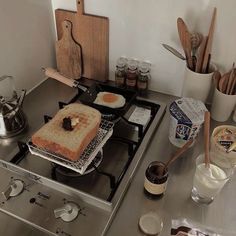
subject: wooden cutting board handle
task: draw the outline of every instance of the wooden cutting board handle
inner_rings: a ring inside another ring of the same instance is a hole
[[[82,53],[80,45],[75,41],[72,35],[72,23],[67,20],[62,22],[62,29],[63,33],[62,38],[58,41],[56,43],[56,51],[57,67],[60,73],[67,77],[71,79],[77,79],[81,78],[82,72]]]
[[[77,0],[77,12],[79,15],[83,15],[84,13],[84,0]]]

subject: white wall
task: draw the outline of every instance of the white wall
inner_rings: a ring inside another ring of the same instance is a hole
[[[184,63],[173,56],[168,52],[162,48],[161,43],[166,43],[171,45],[180,51],[181,48],[177,32],[176,19],[181,16],[187,23],[189,29],[193,31],[198,31],[206,35],[209,27],[214,5],[218,10],[212,56],[212,60],[224,70],[231,68],[233,61],[236,61],[236,51],[235,47],[236,37],[236,29],[235,25],[236,19],[236,0],[196,0],[135,0],[85,0],[85,12],[88,13],[107,16],[110,20],[110,78],[114,79],[115,62],[119,56],[123,55],[151,61],[153,65],[152,68],[152,80],[150,85],[150,89],[176,95],[180,95],[182,86],[184,69]],[[53,8],[55,9],[60,8],[72,10],[76,10],[76,0],[52,0]]]
[[[8,1],[0,0],[0,32],[1,30],[0,39],[0,76],[5,74],[14,76],[17,89],[30,89],[40,82],[44,77],[41,71],[42,66],[51,66],[55,64],[54,47],[55,35],[52,9],[50,0],[37,1],[35,0],[26,0],[22,1],[16,0],[6,0]]]

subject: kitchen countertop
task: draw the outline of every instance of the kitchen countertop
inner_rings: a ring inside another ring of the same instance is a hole
[[[165,236],[170,235],[171,223],[171,219],[185,218],[210,227],[216,227],[218,232],[225,236],[231,236],[236,235],[236,212],[234,207],[236,203],[236,173],[233,177],[224,187],[223,190],[210,205],[200,205],[196,203],[191,199],[190,195],[192,188],[192,182],[195,169],[195,160],[198,155],[204,151],[203,134],[203,128],[193,147],[188,150],[169,168],[169,175],[166,193],[160,200],[152,200],[147,198],[143,191],[144,175],[147,167],[149,163],[156,160],[166,162],[174,153],[176,149],[168,140],[169,116],[168,109],[163,119],[147,149],[147,150],[122,203],[110,228],[107,235],[111,236],[126,235],[144,235],[139,229],[138,224],[140,216],[154,210],[163,220],[163,229],[160,236]],[[176,98],[169,96],[157,93],[152,97],[168,105]],[[211,132],[216,126],[224,124],[235,125],[231,118],[228,122],[221,123],[211,120]],[[221,231],[223,228],[224,232]]]
[[[227,229],[229,235],[235,235],[236,229],[235,221],[236,219],[236,212],[234,208],[236,196],[236,191],[234,187],[236,183],[236,175],[228,182],[219,196],[217,196],[213,203],[208,206],[199,205],[192,201],[190,197],[193,176],[195,168],[194,160],[199,154],[203,152],[203,135],[201,132],[193,147],[188,150],[182,157],[171,166],[169,172],[169,178],[166,192],[163,198],[156,200],[152,200],[147,198],[143,191],[144,173],[149,163],[155,160],[166,162],[177,149],[170,144],[168,138],[169,116],[167,111],[161,123],[156,131],[137,170],[118,211],[107,233],[108,236],[125,235],[144,235],[139,231],[138,224],[140,216],[151,211],[155,211],[162,218],[164,225],[161,235],[164,236],[170,235],[171,219],[178,218],[186,218],[219,229]],[[46,80],[26,97],[24,105],[24,110],[27,115],[29,124],[29,129],[17,137],[8,141],[0,140],[0,159],[9,160],[17,151],[17,140],[25,141],[35,130],[42,122],[42,115],[45,109],[45,114],[52,115],[56,113],[58,100],[67,102],[77,91],[68,87],[54,80]],[[19,221],[0,213],[0,235],[11,236],[18,234],[23,235],[46,235],[38,231]],[[154,92],[150,92],[147,98],[166,103],[168,106],[175,98],[175,97]],[[220,123],[212,121],[211,126],[212,129]],[[48,106],[55,108],[50,111],[51,114],[46,113]],[[233,121],[228,121],[227,124],[233,124]],[[33,122],[34,126],[30,126]]]

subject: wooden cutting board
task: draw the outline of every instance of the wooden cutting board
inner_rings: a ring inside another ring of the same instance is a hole
[[[62,27],[63,33],[62,38],[58,41],[56,43],[56,52],[57,68],[62,75],[71,79],[77,79],[81,78],[82,72],[82,66],[81,49],[80,45],[76,42],[74,40],[72,37],[72,23],[69,21],[63,21],[62,23]]]
[[[73,26],[72,30],[72,34],[75,40],[81,45],[82,49],[83,71],[83,76],[90,79],[96,79],[94,80],[104,81],[108,79],[109,65],[109,19],[106,17],[92,15],[84,13],[84,0],[77,0],[77,12],[74,12],[66,10],[58,9],[55,11],[57,32],[59,41],[62,37],[63,33],[62,26],[62,22],[66,20],[71,21]]]

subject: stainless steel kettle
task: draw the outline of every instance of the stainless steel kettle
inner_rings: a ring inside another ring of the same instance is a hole
[[[22,90],[21,94],[18,98],[14,85],[14,81],[12,76],[4,76],[0,77],[0,112],[0,138],[7,138],[15,136],[25,129],[27,125],[26,118],[25,114],[23,113],[22,106],[26,92],[26,90]],[[8,84],[10,86],[6,86]]]

